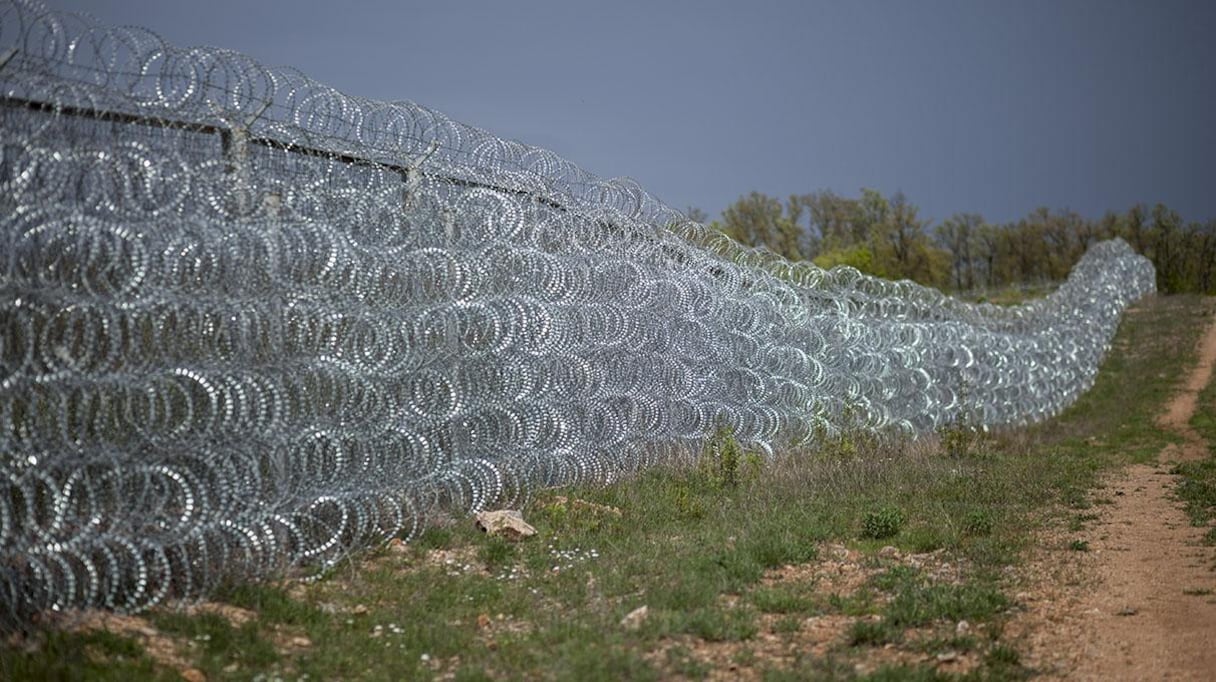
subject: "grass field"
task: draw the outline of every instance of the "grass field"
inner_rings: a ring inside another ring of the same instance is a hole
[[[233,586],[204,606],[162,609],[98,626],[44,631],[9,639],[0,650],[0,679],[182,679],[436,679],[877,679],[1020,679],[1031,676],[1003,625],[1019,608],[1008,579],[1038,527],[1082,529],[1103,499],[1098,476],[1111,467],[1150,460],[1172,438],[1155,427],[1154,418],[1189,364],[1214,300],[1182,296],[1148,299],[1127,314],[1096,386],[1058,419],[1031,428],[978,435],[960,426],[919,442],[882,443],[854,434],[815,452],[784,452],[773,462],[735,451],[727,434],[694,466],[653,470],[609,487],[544,491],[522,510],[539,535],[517,543],[484,535],[463,517],[431,528],[417,541],[359,556],[313,583]],[[1206,461],[1189,472],[1192,518],[1206,525],[1216,512],[1216,466]],[[1209,386],[1193,424],[1216,443],[1216,389]]]

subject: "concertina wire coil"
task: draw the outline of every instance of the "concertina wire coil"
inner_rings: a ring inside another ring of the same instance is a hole
[[[385,103],[347,96],[289,69],[265,67],[238,52],[172,46],[142,28],[109,28],[23,0],[0,1],[0,486],[0,628],[21,626],[41,611],[91,607],[136,612],[168,599],[200,599],[222,582],[279,575],[292,567],[332,565],[352,550],[420,532],[429,514],[515,504],[537,487],[609,481],[647,466],[695,456],[718,427],[757,449],[814,445],[852,428],[912,435],[946,424],[1021,425],[1052,416],[1089,388],[1125,306],[1155,289],[1152,264],[1118,240],[1094,245],[1055,293],[1015,308],[966,303],[907,281],[884,281],[843,266],[828,271],[740,245],[660,203],[629,180],[596,178],[550,152],[502,139],[410,102]]]

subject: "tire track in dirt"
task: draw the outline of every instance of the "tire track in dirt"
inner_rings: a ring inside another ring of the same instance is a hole
[[[1011,634],[1023,639],[1027,663],[1050,678],[1076,680],[1216,680],[1216,578],[1213,548],[1202,545],[1203,529],[1191,526],[1180,504],[1171,496],[1177,479],[1169,473],[1172,463],[1208,456],[1208,444],[1188,423],[1196,408],[1198,394],[1211,379],[1216,361],[1216,319],[1201,340],[1200,359],[1157,424],[1180,435],[1184,442],[1164,448],[1155,463],[1129,467],[1107,481],[1113,503],[1099,510],[1088,552],[1068,552],[1068,535],[1049,533],[1043,549],[1051,556],[1038,556],[1030,563],[1039,583],[1017,596],[1028,610],[1011,624]]]

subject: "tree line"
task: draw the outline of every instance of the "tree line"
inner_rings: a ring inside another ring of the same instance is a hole
[[[1216,219],[1205,223],[1184,221],[1178,213],[1160,203],[1150,208],[1138,204],[1122,213],[1109,212],[1094,221],[1069,210],[1036,209],[1023,219],[1003,224],[991,224],[978,214],[960,212],[934,225],[919,216],[919,211],[900,191],[888,197],[873,189],[863,189],[859,198],[846,197],[827,191],[789,196],[785,201],[756,191],[740,198],[710,225],[746,245],[767,248],[791,260],[810,260],[825,268],[843,264],[882,278],[911,280],[940,289],[966,291],[1061,282],[1091,244],[1118,236],[1152,261],[1157,270],[1157,288],[1162,293],[1192,292],[1216,295]],[[708,216],[696,209],[690,209],[689,216],[704,223]]]

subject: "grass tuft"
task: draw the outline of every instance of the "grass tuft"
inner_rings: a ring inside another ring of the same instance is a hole
[[[865,512],[862,522],[861,538],[882,539],[895,537],[902,529],[905,519],[903,511],[897,507],[891,506],[886,506],[879,509]]]

